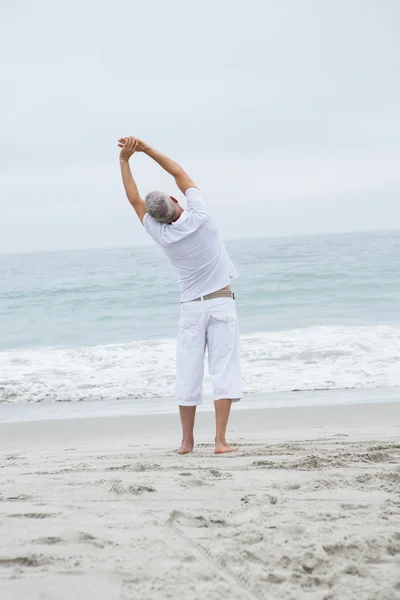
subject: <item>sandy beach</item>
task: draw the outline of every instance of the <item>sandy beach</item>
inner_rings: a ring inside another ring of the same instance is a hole
[[[0,600],[54,600],[79,599],[124,600],[205,599],[332,600],[394,600],[400,598],[400,402],[233,411],[229,439],[239,448],[236,454],[216,457],[212,454],[213,413],[198,414],[196,450],[183,458],[172,451],[179,443],[179,423],[176,415],[127,416],[11,422],[0,424]]]

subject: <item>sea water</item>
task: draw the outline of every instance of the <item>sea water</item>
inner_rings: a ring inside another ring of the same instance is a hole
[[[0,403],[60,403],[80,401],[133,402],[139,412],[169,407],[174,394],[174,366],[179,304],[177,276],[159,247],[148,247],[10,255],[0,255]],[[388,388],[400,387],[400,231],[387,231],[291,238],[243,240],[227,243],[227,248],[241,275],[234,283],[241,333],[245,398],[284,398],[289,392],[302,391],[325,390]],[[206,376],[205,395],[210,394],[210,383]]]

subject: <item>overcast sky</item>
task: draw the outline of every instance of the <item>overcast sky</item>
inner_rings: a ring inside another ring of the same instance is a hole
[[[400,2],[396,0],[84,0],[59,3],[52,0],[2,0],[0,4],[0,56],[1,66],[0,127],[0,252],[11,252],[134,245],[150,242],[124,196],[119,173],[117,137],[135,134],[177,159],[205,192],[226,239],[400,227]],[[145,155],[135,155],[130,163],[142,194],[157,188],[176,194],[173,181]]]

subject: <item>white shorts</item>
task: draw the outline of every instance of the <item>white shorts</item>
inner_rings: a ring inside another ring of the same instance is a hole
[[[208,349],[209,374],[213,385],[213,400],[230,399],[235,402],[240,400],[242,396],[242,386],[238,323],[235,302],[232,298],[218,298],[208,300],[183,303],[181,307],[177,353],[177,363],[176,392],[179,405],[186,406],[194,406],[202,404],[202,396],[205,350]]]

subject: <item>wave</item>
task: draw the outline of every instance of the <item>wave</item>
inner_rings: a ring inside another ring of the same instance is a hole
[[[254,393],[392,386],[400,385],[400,327],[387,326],[345,327],[324,326],[277,332],[267,332],[242,336],[242,363],[245,394]],[[0,402],[7,403],[42,402],[70,402],[94,400],[165,398],[174,396],[175,340],[158,340],[86,347],[23,349],[0,352]],[[212,390],[207,376],[203,390],[207,396]]]

